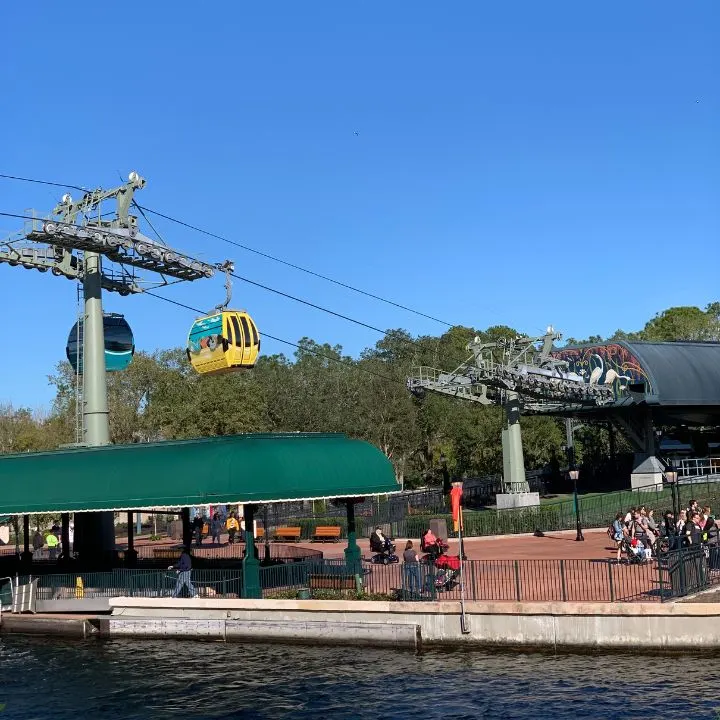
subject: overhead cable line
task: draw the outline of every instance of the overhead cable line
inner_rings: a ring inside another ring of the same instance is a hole
[[[414,344],[415,341],[407,339],[397,335],[391,331],[385,330],[360,320],[351,317],[304,299],[263,284],[246,277],[234,273],[230,273],[232,277],[239,280],[298,303],[308,306],[333,316],[389,337],[397,337],[405,342]],[[37,219],[29,216],[0,212],[0,216],[4,216],[29,220]],[[185,255],[192,260],[201,261],[189,255]],[[113,232],[110,228],[109,232]]]
[[[174,223],[210,237],[217,239],[244,250],[333,284],[351,291],[449,327],[453,327],[453,324],[418,310],[346,283],[249,246],[196,226],[155,210],[140,205],[133,200],[133,204],[139,211],[161,241],[164,242],[159,234],[145,214],[150,213]],[[73,189],[87,192],[86,188],[71,184],[65,184],[4,174],[0,174],[0,178]]]
[[[0,174],[0,178],[5,179],[20,181],[64,188],[76,189],[83,192],[87,192],[87,189],[76,185],[55,182],[22,177],[6,174]]]
[[[370,292],[361,289],[304,267],[230,239],[226,237],[190,224],[173,217],[143,206],[137,206],[145,211],[174,223],[210,237],[217,239],[244,250],[294,269],[326,281],[354,292],[444,325],[453,328],[453,324],[417,310]]]
[[[353,367],[358,370],[392,383],[400,383],[400,381],[386,376],[358,365],[351,366],[346,361],[300,345],[296,343],[279,338],[264,331],[262,331],[260,336],[268,338],[300,350],[304,352],[308,352],[317,356],[347,367]],[[199,314],[204,315],[205,311],[147,290],[141,294],[147,295]]]

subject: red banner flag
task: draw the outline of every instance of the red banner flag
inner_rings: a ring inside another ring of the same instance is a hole
[[[452,514],[453,524],[455,533],[462,527],[461,499],[463,494],[462,483],[454,483],[450,494]]]

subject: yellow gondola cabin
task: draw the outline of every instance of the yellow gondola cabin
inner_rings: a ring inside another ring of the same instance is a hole
[[[187,355],[192,366],[199,374],[219,374],[241,369],[251,369],[256,363],[260,348],[260,337],[256,326],[251,317],[243,311],[222,310],[196,320],[192,327],[188,338]]]

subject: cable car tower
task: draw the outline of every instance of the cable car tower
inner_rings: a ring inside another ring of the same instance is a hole
[[[518,495],[530,493],[525,474],[520,423],[521,410],[567,410],[590,406],[605,405],[615,400],[614,390],[609,386],[589,383],[584,377],[568,371],[568,362],[552,357],[553,345],[563,337],[550,326],[543,337],[518,336],[486,344],[476,337],[466,346],[471,356],[451,373],[423,366],[415,367],[407,381],[408,390],[421,397],[427,391],[443,394],[482,404],[496,404],[503,407],[505,416],[502,432],[503,464],[503,483],[506,494],[516,498],[508,500],[506,507],[527,504],[518,500]]]
[[[116,292],[123,297],[173,283],[210,278],[215,274],[216,266],[199,261],[148,237],[139,230],[136,216],[130,214],[131,207],[135,206],[134,193],[145,186],[146,181],[137,172],[131,172],[127,182],[108,190],[98,189],[87,191],[77,202],[67,193],[48,217],[39,217],[33,212],[22,231],[0,241],[0,263],[46,272],[80,282],[82,286],[82,356],[83,374],[82,445],[93,446],[110,444],[109,432],[104,331],[103,326],[102,291]],[[115,202],[114,212],[103,213],[103,203]]]

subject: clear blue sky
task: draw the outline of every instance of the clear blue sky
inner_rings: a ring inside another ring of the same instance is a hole
[[[0,13],[2,102],[0,172],[86,185],[110,187],[134,168],[148,178],[140,203],[458,324],[482,327],[503,323],[533,334],[550,324],[575,337],[638,329],[657,311],[679,304],[703,305],[719,298],[720,66],[720,6],[715,0],[606,2],[388,2],[60,3],[4,3]],[[76,312],[74,285],[65,280],[1,265],[0,295],[9,346],[0,357],[0,400],[24,406],[48,406],[53,394],[45,379],[60,358]],[[239,273],[384,328],[403,327],[414,334],[442,332],[439,326],[161,221],[156,226],[170,243],[211,260],[234,258]],[[238,282],[234,296],[268,333],[294,341],[303,336],[342,345],[352,355],[378,340],[376,334]],[[105,309],[126,314],[142,350],[184,345],[192,314],[148,297],[122,299],[109,295]],[[0,180],[0,210],[51,209],[62,190]],[[169,297],[210,308],[224,297],[220,279],[165,290]],[[291,351],[276,342],[264,341],[265,352]],[[0,217],[0,230],[15,230],[16,222]]]

